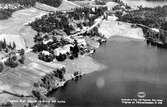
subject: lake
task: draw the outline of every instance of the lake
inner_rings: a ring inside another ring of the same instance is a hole
[[[155,47],[147,46],[145,41],[130,39],[119,37],[114,37],[109,40],[106,45],[97,49],[96,53],[93,57],[96,61],[103,64],[107,66],[107,69],[100,71],[95,72],[84,76],[78,81],[72,81],[68,82],[66,86],[59,89],[51,94],[57,99],[66,101],[66,104],[60,104],[68,107],[70,106],[83,107],[87,107],[107,106],[112,107],[119,106],[126,107],[121,102],[121,98],[138,98],[137,93],[140,92],[144,92],[147,96],[144,98],[154,99],[152,98],[165,100],[167,97],[166,89],[167,91],[167,65],[166,67],[167,61],[167,50],[159,49]],[[156,106],[149,105],[152,107]],[[133,106],[135,105],[130,105]]]
[[[146,45],[145,41],[138,40],[119,37],[114,37],[109,40],[106,45],[98,49],[97,50],[95,55],[93,56],[94,60],[107,66],[107,69],[100,71],[95,72],[84,76],[78,81],[69,81],[66,86],[59,89],[52,93],[51,92],[52,96],[59,100],[63,100],[67,102],[64,104],[57,104],[56,107],[61,105],[69,107],[71,106],[82,107],[96,107],[100,106],[117,107],[125,107],[125,105],[121,103],[122,98],[128,99],[127,98],[133,99],[134,98],[139,98],[138,93],[141,92],[145,93],[145,99],[159,99],[164,101],[162,107],[165,107],[166,103],[167,93],[166,94],[167,86],[167,50],[149,46]],[[167,2],[150,2],[143,0],[124,0],[124,2],[133,7],[137,7],[137,5],[142,5],[145,7],[153,7],[167,5]],[[152,107],[157,107],[157,105],[126,105],[128,107],[143,107],[147,106]]]

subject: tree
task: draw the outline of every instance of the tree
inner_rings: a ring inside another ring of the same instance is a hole
[[[0,41],[0,52],[2,49],[3,42],[1,41]]]
[[[16,61],[17,58],[15,57],[9,57],[4,63],[5,65],[10,67],[13,68],[17,67],[18,65],[18,63]]]
[[[6,40],[7,39],[4,39],[2,45],[2,49],[5,49],[7,47]]]
[[[0,63],[0,72],[2,72],[4,68],[3,63]]]
[[[13,44],[12,49],[15,49],[16,47],[16,45],[14,41]]]
[[[61,52],[59,56],[56,56],[56,59],[59,61],[64,61],[66,59],[66,55],[65,54],[61,54]]]
[[[54,75],[55,76],[62,80],[63,78],[64,80],[64,74],[66,73],[66,69],[64,67],[60,69],[58,69],[53,71]]]
[[[22,64],[24,64],[25,58],[25,56],[21,56],[21,57],[18,61]]]

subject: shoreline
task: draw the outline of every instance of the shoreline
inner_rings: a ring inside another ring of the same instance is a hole
[[[106,67],[106,66],[95,61],[89,56],[80,56],[79,58],[72,60],[68,60],[61,63],[60,64],[65,65],[67,68],[67,73],[65,75],[65,81],[61,82],[58,82],[56,89],[61,87],[65,85],[66,83],[76,77],[73,75],[76,70],[77,72],[78,70],[79,74],[78,76],[82,76],[96,71],[100,71],[101,69],[105,69]],[[103,20],[102,24],[100,26],[99,30],[107,39],[107,41],[111,39],[109,38],[119,35],[121,37],[127,37],[129,38],[143,40],[144,38],[142,34],[142,32],[140,28],[132,28],[129,23],[120,22],[111,20],[106,21]],[[58,62],[54,62],[55,64],[59,64],[60,63]],[[99,46],[95,48],[99,48]],[[19,99],[21,98],[17,98],[15,99]]]
[[[81,77],[88,74],[105,69],[108,67],[104,65],[93,60],[91,56],[87,55],[83,55],[85,56],[80,56],[80,57],[74,60],[69,60],[68,58],[68,60],[61,63],[62,64],[66,66],[67,66],[67,72],[70,71],[78,71],[79,73],[79,75],[75,76],[74,77],[73,73],[69,73],[65,74],[65,78],[66,80],[62,82],[59,82],[57,88],[54,89],[60,88],[66,84],[67,82],[72,80],[76,78],[78,77],[76,76],[81,76]],[[145,39],[143,35],[142,29],[140,28],[132,28],[130,23],[114,21],[110,20],[112,21],[105,21],[106,24],[106,22],[110,24],[112,25],[110,26],[114,26],[113,24],[121,23],[121,24],[117,26],[119,27],[123,27],[125,31],[124,32],[120,32],[120,30],[117,30],[114,35],[110,32],[111,34],[109,35],[105,34],[104,28],[99,28],[99,29],[104,32],[100,32],[103,34],[104,34],[107,39],[107,41],[109,41],[113,38],[111,37],[121,37],[129,39],[143,40]],[[132,34],[134,33],[135,35],[135,36],[127,34],[126,33],[127,30],[134,30]],[[88,61],[88,66],[86,67],[85,68],[83,67],[86,61],[86,64]],[[77,70],[73,70],[76,68],[75,67],[81,67],[81,68]],[[99,47],[96,47],[97,50],[100,46],[97,46]],[[138,32],[136,32],[134,31],[138,30]],[[122,33],[126,35],[121,35]],[[76,61],[76,60],[80,60],[80,61]],[[86,68],[88,67],[89,65],[89,68]],[[104,20],[102,23],[103,24]],[[115,28],[118,29],[120,28]],[[93,66],[92,68],[90,67]],[[127,27],[128,25],[128,29]],[[109,32],[108,30],[107,32]],[[84,58],[84,62],[83,60]],[[57,61],[56,63],[58,63]],[[75,63],[77,62],[77,64]],[[80,65],[81,63],[82,65]],[[93,70],[90,70],[91,69]],[[88,71],[85,71],[86,70]]]
[[[65,76],[65,80],[64,83],[57,87],[58,88],[59,88],[65,85],[67,82],[72,80],[78,77],[78,76],[82,76],[81,77],[88,74],[95,72],[98,72],[99,71],[107,68],[108,67],[104,65],[100,63],[99,63],[96,61],[90,56],[80,56],[76,59],[71,61],[72,60],[68,60],[61,63],[62,64],[66,66],[67,72],[64,76]],[[73,73],[75,72],[77,71],[80,73],[76,76],[74,76]]]

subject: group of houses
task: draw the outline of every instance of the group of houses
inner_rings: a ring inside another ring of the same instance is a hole
[[[38,55],[38,59],[48,62],[54,61],[55,59],[59,61],[63,61],[68,58],[73,59],[79,55],[80,51],[86,48],[87,44],[84,38],[80,38],[78,37],[74,39],[69,36],[65,35],[66,36],[61,35],[57,35],[56,33],[47,34],[48,33],[42,34],[44,33],[38,33],[34,38],[35,44],[32,51],[40,53]]]

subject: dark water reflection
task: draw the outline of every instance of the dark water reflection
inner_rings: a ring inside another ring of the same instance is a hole
[[[77,107],[82,105],[84,107],[89,106],[87,105],[97,107],[97,105],[100,105],[114,107],[120,105],[121,107],[121,98],[137,98],[137,93],[141,91],[146,93],[146,98],[158,98],[165,100],[167,97],[167,50],[159,49],[152,47],[147,47],[144,41],[133,40],[129,39],[121,38],[112,38],[112,42],[108,42],[104,47],[98,49],[95,56],[93,56],[94,59],[101,63],[108,66],[108,68],[102,71],[95,72],[85,76],[80,80],[76,82],[71,80],[66,87],[58,89],[56,92],[52,93],[57,99],[63,100],[67,103],[62,105],[77,105]],[[153,107],[155,106],[150,106]]]

